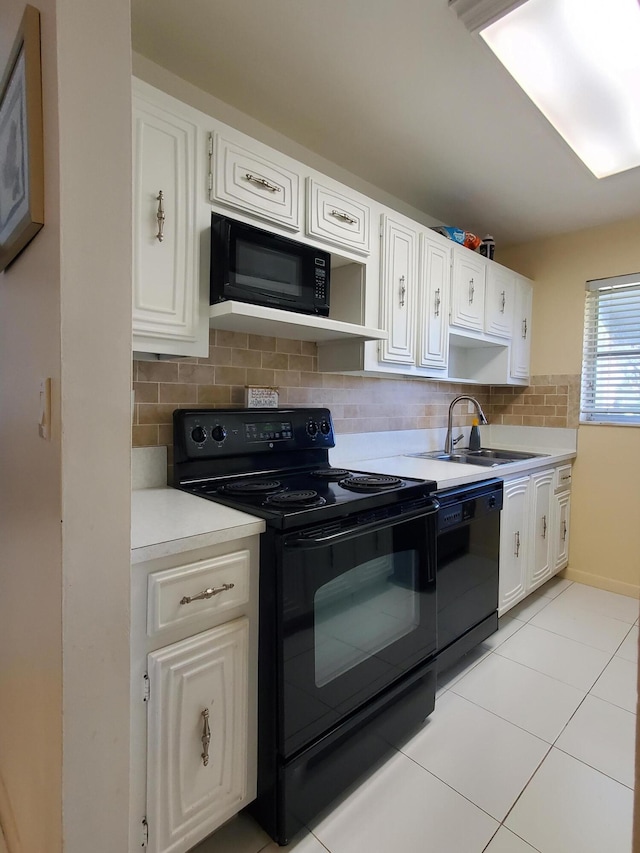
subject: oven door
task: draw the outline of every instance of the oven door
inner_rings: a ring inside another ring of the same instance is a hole
[[[436,652],[436,501],[425,497],[421,507],[403,515],[397,506],[382,510],[383,517],[373,521],[366,518],[348,519],[332,525],[282,536],[278,584],[281,632],[278,639],[281,749],[285,758],[326,732]]]

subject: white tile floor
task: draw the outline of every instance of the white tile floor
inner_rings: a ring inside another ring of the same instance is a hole
[[[196,848],[193,853],[274,853],[280,849],[299,853],[524,853],[631,853],[639,602],[633,599],[555,578],[503,617],[499,631],[440,679],[436,710],[408,742],[401,744],[389,760],[286,848],[278,848],[248,816],[241,814]]]

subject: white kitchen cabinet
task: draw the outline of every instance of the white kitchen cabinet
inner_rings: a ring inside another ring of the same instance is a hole
[[[501,518],[498,612],[500,616],[565,567],[568,561],[568,531],[569,487],[564,480],[559,493],[557,484],[560,477],[571,471],[571,464],[534,472],[528,475],[522,474],[504,481],[503,508]]]
[[[464,247],[453,246],[453,266],[451,290],[451,325],[462,328],[482,333],[484,329],[486,269],[486,261],[484,257],[476,254]]]
[[[300,175],[291,168],[288,160],[266,146],[241,134],[236,134],[230,129],[223,135],[218,132],[213,133],[212,162],[211,201],[238,209],[251,215],[294,231],[300,229]]]
[[[420,295],[418,314],[418,366],[446,370],[448,361],[449,309],[451,266],[451,250],[423,232],[420,237],[419,291]]]
[[[346,193],[344,188],[340,191],[327,182],[321,182],[312,178],[307,178],[307,209],[306,234],[324,243],[338,246],[367,256],[370,251],[370,205],[353,194]]]
[[[206,133],[202,114],[146,84],[134,79],[133,84],[133,297],[132,318],[134,351],[185,356],[206,356],[208,352],[208,304],[209,300],[208,253],[208,237],[210,226],[210,210],[206,197]]]
[[[516,286],[516,277],[514,273],[501,265],[489,262],[486,267],[486,285],[484,331],[488,334],[504,338],[511,339],[513,332],[514,305]]]
[[[130,852],[144,846],[154,853],[185,853],[255,798],[257,778],[257,615],[259,536],[249,537],[132,565],[132,628],[131,797]]]
[[[411,365],[415,364],[416,313],[418,301],[417,285],[418,267],[418,236],[417,231],[386,215],[382,219],[381,276],[381,287],[380,326],[389,332],[389,338],[379,343],[379,357],[381,362]]]
[[[528,379],[530,374],[530,348],[533,289],[531,281],[517,275],[515,283],[516,288],[515,307],[513,317],[513,329],[510,366],[510,376],[515,379]]]
[[[248,677],[248,649],[249,625],[246,616],[148,654],[150,689],[148,705],[147,793],[148,850],[152,853],[184,853],[237,811],[247,801]]]

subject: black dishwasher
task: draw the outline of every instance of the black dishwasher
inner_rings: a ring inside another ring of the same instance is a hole
[[[500,527],[500,513],[503,502],[503,482],[497,478],[435,492],[440,505],[437,524],[437,636],[438,671],[444,670],[493,633],[497,628]]]

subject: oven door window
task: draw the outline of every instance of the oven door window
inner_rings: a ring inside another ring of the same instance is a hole
[[[322,687],[419,628],[420,619],[418,565],[419,555],[416,550],[407,550],[363,562],[320,587],[314,597],[314,633],[315,683],[317,687]]]
[[[435,526],[433,516],[424,515],[405,521],[396,519],[364,532],[355,530],[316,539],[294,534],[285,538],[278,586],[281,591],[280,671],[282,675],[284,737],[285,753],[290,754],[340,722],[343,718],[394,683],[397,679],[432,656],[436,649]]]

